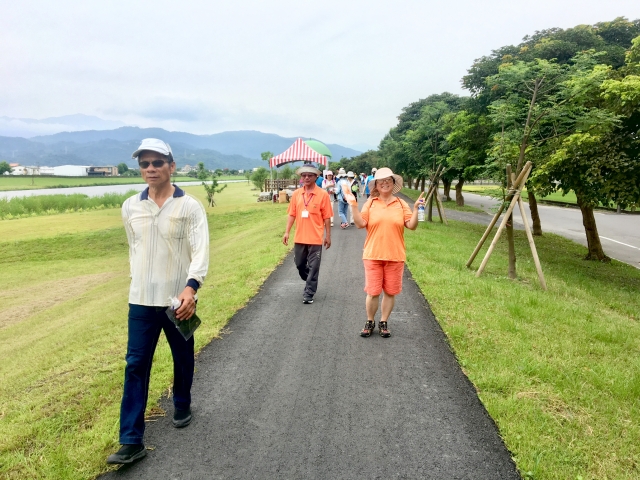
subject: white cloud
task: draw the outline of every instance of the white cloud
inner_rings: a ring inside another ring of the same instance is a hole
[[[412,101],[443,91],[462,93],[459,82],[474,59],[541,29],[611,20],[616,17],[640,18],[640,1],[540,0],[533,8],[530,3],[515,0],[460,1],[391,0],[375,2],[334,0],[301,2],[291,0],[219,2],[158,0],[152,3],[145,1],[80,2],[76,0],[1,2],[5,4],[0,40],[3,46],[0,56],[0,115],[39,118],[75,113],[96,115],[142,126],[155,126],[204,133],[241,129],[255,129],[290,136],[299,135],[312,136],[328,142],[376,144],[394,123],[401,109]]]

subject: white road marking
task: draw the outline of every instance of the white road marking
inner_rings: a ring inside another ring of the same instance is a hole
[[[606,237],[600,236],[600,238],[608,240],[625,246],[639,250],[640,250],[640,247],[638,247],[631,245],[615,240],[611,239]]]

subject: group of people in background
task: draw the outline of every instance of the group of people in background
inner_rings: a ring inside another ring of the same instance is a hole
[[[344,168],[340,168],[338,172],[335,176],[331,170],[325,170],[318,177],[315,184],[327,192],[334,202],[338,203],[338,213],[341,220],[341,228],[345,229],[355,224],[352,212],[348,209],[348,204],[343,193],[344,187],[356,197],[364,197],[368,198],[370,194],[368,186],[374,175],[377,169],[373,167],[371,175],[367,176],[364,172],[357,175],[351,171],[346,172]],[[334,212],[332,204],[332,211],[331,226],[334,226],[333,218]]]
[[[332,170],[325,170],[323,178],[319,169],[307,164],[295,172],[303,179],[303,188],[294,191],[288,210],[288,219],[282,242],[288,246],[290,230],[296,223],[296,231],[294,239],[294,261],[301,278],[305,281],[303,304],[312,304],[317,288],[323,241],[327,250],[331,244],[331,229],[334,213],[330,195],[335,194],[338,203],[342,229],[352,224],[367,230],[363,253],[366,298],[365,307],[367,319],[359,335],[369,337],[375,329],[375,315],[381,307],[381,316],[378,326],[379,334],[385,339],[391,335],[387,322],[395,303],[395,296],[401,292],[406,252],[404,240],[404,229],[416,230],[418,223],[418,206],[423,201],[423,192],[416,201],[413,211],[405,201],[395,196],[402,189],[403,179],[389,168],[373,169],[363,189],[353,172],[340,169],[335,180]],[[357,198],[363,191],[367,199],[360,212]],[[385,292],[381,302],[379,296]],[[351,218],[347,222],[348,212]]]

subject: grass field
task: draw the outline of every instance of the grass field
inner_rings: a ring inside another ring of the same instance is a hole
[[[632,479],[640,477],[640,355],[640,271],[620,263],[603,264],[582,261],[583,247],[551,234],[536,240],[549,290],[541,291],[523,232],[516,232],[519,279],[507,280],[506,246],[500,243],[481,278],[474,276],[480,257],[470,271],[463,266],[483,232],[483,227],[452,221],[448,225],[421,223],[416,232],[407,232],[408,266],[447,335],[459,361],[497,425],[524,478],[533,479]],[[127,245],[117,209],[0,222],[0,263],[4,284],[0,296],[0,478],[87,479],[107,470],[104,458],[117,447],[119,405],[124,364],[128,279]],[[284,226],[286,205],[256,202],[257,193],[244,183],[229,185],[217,199],[218,207],[208,208],[211,242],[211,273],[200,292],[199,313],[205,320],[196,337],[198,349],[214,338],[236,310],[246,303],[288,251],[280,242]],[[156,401],[170,386],[172,372],[170,351],[162,339],[154,360],[148,415],[160,414]],[[203,187],[187,187],[189,192],[203,200]]]
[[[128,251],[118,209],[24,219],[0,223],[0,266],[3,272],[3,289],[0,295],[0,368],[3,387],[0,391],[0,478],[86,479],[106,470],[104,458],[117,448],[118,415],[126,346],[126,319],[128,282]],[[235,311],[244,305],[288,251],[280,242],[286,215],[286,205],[256,202],[255,193],[245,183],[229,185],[218,199],[219,208],[208,208],[211,237],[211,271],[206,283],[200,291],[199,314],[205,321],[196,335],[198,350],[215,337]],[[148,413],[157,413],[156,401],[170,384],[172,373],[170,352],[162,339],[155,357]],[[202,198],[204,190],[200,187],[188,187],[188,192]]]
[[[484,195],[497,197],[501,197],[504,191],[499,187],[495,185],[480,185],[468,184],[463,187],[463,191]],[[562,191],[554,192],[546,197],[536,197],[538,200],[545,201],[566,203],[572,205],[577,205],[577,199],[575,193],[571,190],[566,193]],[[522,197],[525,202],[528,202],[527,190],[524,188]],[[611,208],[615,208],[614,204],[606,206],[601,204],[601,207]],[[631,211],[631,209],[627,207],[626,211]]]
[[[450,201],[443,201],[443,206],[448,209],[459,211],[474,212],[484,212],[484,210],[469,205],[459,206],[456,203],[454,199]],[[420,196],[420,191],[407,188],[403,188],[400,192],[415,201]],[[437,208],[435,202],[433,205],[433,214],[437,217]]]
[[[584,248],[551,233],[535,240],[549,289],[545,292],[540,288],[524,232],[515,232],[519,279],[513,282],[507,278],[507,254],[505,241],[500,242],[482,277],[474,277],[487,246],[483,249],[470,270],[464,266],[486,227],[451,221],[449,227],[436,223],[421,223],[416,234],[407,234],[408,266],[448,337],[464,371],[474,384],[482,401],[495,421],[524,478],[549,479],[640,479],[640,355],[640,271],[615,261],[610,264],[583,261]]]
[[[141,177],[64,177],[42,176],[26,176],[18,175],[14,176],[0,175],[0,191],[19,190],[27,190],[49,188],[61,188],[87,186],[120,185],[123,184],[135,184],[144,183]],[[176,176],[173,181],[178,182],[192,182],[198,180],[192,177],[182,176]],[[243,176],[224,176],[217,178],[220,180],[242,180]]]

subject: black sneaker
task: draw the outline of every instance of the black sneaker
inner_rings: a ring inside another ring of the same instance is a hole
[[[192,418],[192,414],[190,408],[184,410],[180,409],[175,409],[172,423],[175,428],[182,428],[188,426],[191,422]]]
[[[307,296],[303,297],[303,304],[312,304],[313,302],[313,297],[305,297]]]
[[[129,464],[134,462],[146,456],[147,452],[143,444],[126,444],[121,447],[118,452],[110,455],[107,459],[107,464]]]

